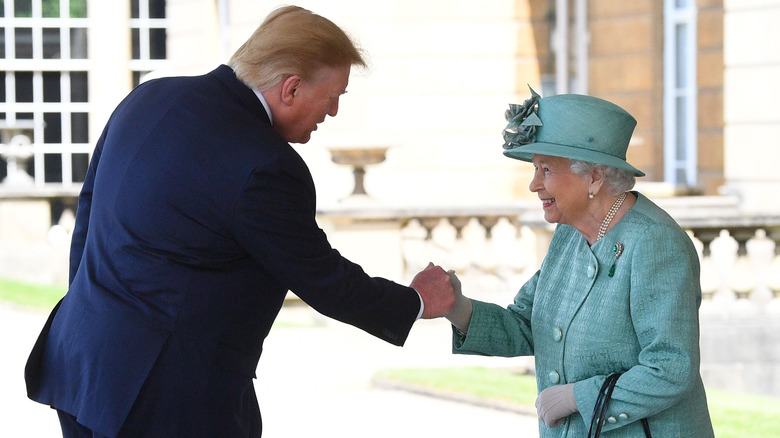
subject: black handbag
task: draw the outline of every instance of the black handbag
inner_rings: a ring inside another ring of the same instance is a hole
[[[614,373],[608,376],[601,388],[595,404],[591,423],[588,435],[588,438],[599,438],[602,426],[604,424],[607,411],[615,385],[621,373]],[[646,438],[651,438],[651,435],[647,419],[644,417],[641,421]]]

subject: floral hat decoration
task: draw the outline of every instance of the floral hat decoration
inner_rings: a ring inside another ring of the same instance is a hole
[[[508,123],[503,132],[504,144],[504,156],[530,162],[535,154],[554,156],[578,160],[614,167],[632,172],[636,176],[645,176],[643,172],[626,162],[626,153],[636,122],[633,116],[620,107],[605,100],[590,96],[575,94],[564,94],[543,98],[529,86],[532,96],[521,104],[510,104],[505,116]]]

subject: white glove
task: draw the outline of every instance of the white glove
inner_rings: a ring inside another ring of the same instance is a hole
[[[469,299],[462,294],[461,283],[456,275],[454,270],[448,270],[447,273],[450,276],[450,280],[453,287],[455,299],[455,304],[451,312],[445,316],[455,327],[463,333],[467,333],[473,310],[473,305],[470,299]]]
[[[554,428],[562,424],[569,415],[578,412],[574,392],[574,382],[569,384],[557,385],[549,387],[542,391],[537,398],[535,404],[540,419],[550,428]]]

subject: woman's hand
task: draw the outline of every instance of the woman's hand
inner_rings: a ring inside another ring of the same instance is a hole
[[[455,274],[455,270],[448,270],[447,273],[449,276],[454,292],[455,300],[455,304],[451,312],[444,316],[459,330],[463,333],[467,333],[473,310],[473,306],[471,300],[464,296],[461,289],[461,282]]]
[[[540,419],[549,427],[554,428],[562,424],[569,415],[578,411],[574,393],[574,382],[568,384],[551,386],[542,391],[537,398],[535,404]]]

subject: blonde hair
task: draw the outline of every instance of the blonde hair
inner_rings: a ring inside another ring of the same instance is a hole
[[[265,91],[289,75],[297,75],[304,79],[310,79],[316,71],[323,67],[355,66],[366,67],[366,63],[359,49],[346,33],[331,21],[308,10],[295,6],[286,6],[274,10],[255,31],[251,36],[231,57],[228,64],[243,83],[260,91]]]

